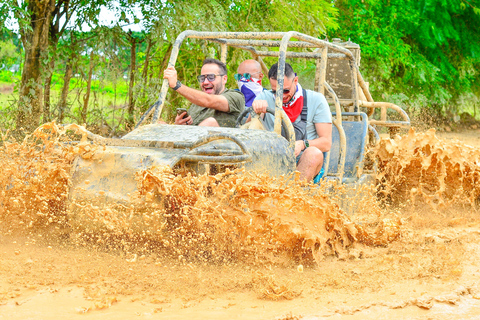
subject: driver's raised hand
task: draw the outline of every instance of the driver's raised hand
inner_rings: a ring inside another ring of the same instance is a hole
[[[186,112],[184,112],[179,115],[176,116],[175,120],[175,124],[178,125],[191,125],[193,122],[192,118],[190,115],[187,117],[183,118],[186,114]]]
[[[164,79],[167,79],[169,84],[170,89],[171,88],[173,88],[176,86],[177,82],[177,73],[176,69],[172,66],[171,66],[164,70]]]
[[[268,106],[268,102],[265,100],[255,100],[254,102],[253,100],[252,107],[256,114],[266,113],[267,108]]]

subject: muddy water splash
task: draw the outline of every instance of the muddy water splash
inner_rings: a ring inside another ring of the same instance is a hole
[[[310,260],[322,261],[325,255],[335,255],[344,256],[347,248],[358,242],[370,245],[384,245],[398,237],[400,228],[385,227],[383,221],[378,224],[376,232],[368,232],[361,226],[351,221],[345,213],[325,194],[326,189],[317,190],[314,186],[304,186],[298,181],[281,178],[275,179],[259,174],[231,172],[214,176],[176,176],[167,168],[151,170],[139,174],[142,194],[163,197],[167,203],[166,234],[174,235],[176,247],[186,248],[190,252],[196,252],[194,248],[201,247],[200,252],[219,252],[234,259],[241,259],[245,257],[270,261],[277,259]],[[181,237],[181,246],[178,242]]]
[[[479,166],[471,159],[479,152],[460,143],[436,139],[431,133],[423,134],[412,133],[404,139],[382,141],[378,153],[380,168],[380,200],[364,191],[352,213],[345,214],[338,205],[337,197],[352,195],[341,187],[317,189],[283,178],[276,179],[239,172],[228,172],[214,176],[198,176],[180,175],[166,168],[154,168],[137,174],[139,192],[132,200],[132,206],[80,204],[68,202],[70,170],[73,157],[92,157],[97,147],[86,142],[72,144],[65,128],[48,123],[22,142],[16,142],[4,134],[0,155],[3,168],[0,174],[1,191],[0,224],[0,305],[2,314],[27,319],[29,312],[42,310],[53,317],[53,311],[65,306],[62,316],[90,312],[97,316],[107,308],[127,319],[139,315],[133,312],[141,308],[135,301],[140,301],[149,314],[162,313],[166,317],[192,319],[192,311],[211,319],[213,307],[228,311],[221,319],[236,317],[249,309],[249,318],[273,318],[281,312],[298,310],[298,304],[313,315],[323,308],[335,307],[333,314],[352,314],[362,307],[336,308],[347,301],[354,301],[366,307],[392,304],[391,311],[410,305],[435,308],[432,303],[421,304],[420,291],[438,296],[451,289],[463,274],[475,279],[478,266],[465,267],[464,260],[476,260],[475,251],[478,236],[475,221],[456,225],[461,228],[430,228],[440,215],[434,212],[428,223],[416,228],[403,210],[389,210],[404,199],[411,201],[411,190],[420,186],[410,181],[422,177],[422,192],[439,190],[440,180],[457,187],[475,176]],[[451,193],[437,193],[445,202],[431,201],[420,195],[414,198],[416,206],[448,207],[462,205],[470,210],[474,205],[475,185],[466,184],[453,198]],[[447,166],[469,169],[459,172],[463,179],[445,178],[445,170],[422,172],[419,150]],[[72,207],[90,222],[95,222],[95,228],[86,222],[75,226],[72,222]],[[259,300],[284,301],[273,305],[264,305],[260,313]],[[150,211],[139,210],[136,201],[151,204]],[[468,153],[449,152],[449,157],[441,156],[456,146]],[[72,131],[82,134],[82,127],[71,126]],[[313,261],[325,259],[318,269]],[[406,188],[400,179],[408,175]],[[365,296],[373,302],[365,305]],[[468,287],[474,296],[479,292]],[[83,300],[76,299],[75,295],[84,296]]]
[[[381,194],[389,201],[395,204],[406,203],[419,207],[427,205],[431,209],[438,211],[458,206],[467,207],[477,211],[480,194],[480,150],[456,140],[442,140],[436,137],[435,130],[431,129],[425,133],[416,133],[414,129],[410,129],[409,134],[394,140],[385,139],[380,142],[377,152],[377,156],[379,163],[379,173],[377,178],[381,184]]]
[[[84,128],[74,125],[63,127],[50,123],[42,126],[22,142],[10,142],[8,136],[4,134],[1,161],[4,169],[0,178],[2,189],[2,206],[0,211],[3,230],[9,231],[54,223],[56,228],[73,234],[76,239],[95,239],[97,243],[119,242],[123,244],[141,242],[144,248],[164,250],[166,254],[184,261],[191,259],[220,262],[247,261],[255,263],[321,262],[326,255],[346,256],[349,248],[358,243],[374,246],[386,245],[400,236],[402,223],[399,218],[385,219],[379,202],[372,194],[362,190],[363,197],[356,207],[356,215],[360,221],[352,221],[328,194],[342,195],[343,187],[325,185],[319,188],[285,177],[275,179],[259,174],[230,171],[212,176],[178,175],[169,168],[154,168],[137,173],[138,193],[133,195],[130,207],[122,204],[83,205],[68,202],[70,166],[76,156],[91,158],[98,147],[87,142]],[[460,204],[473,206],[480,193],[480,166],[478,162],[480,151],[457,142],[440,141],[432,131],[418,135],[412,128],[407,136],[396,140],[382,140],[377,150],[379,165],[380,196],[393,203],[409,200],[415,204],[427,204],[436,208]],[[80,143],[71,143],[68,132],[83,135]],[[362,218],[367,217],[368,223],[359,224]],[[144,203],[138,211],[136,203]]]
[[[82,136],[82,141],[76,145],[65,143],[69,140],[66,136],[67,130],[73,130],[81,133],[82,127],[72,125],[61,128],[53,123],[49,123],[40,127],[22,141],[18,142],[11,138],[8,133],[2,134],[2,144],[0,152],[0,161],[2,168],[0,179],[1,196],[0,201],[0,221],[4,229],[11,231],[16,228],[32,227],[36,225],[43,225],[60,221],[64,215],[68,192],[71,163],[75,156],[90,157],[95,151],[95,147],[86,142],[86,136]]]
[[[75,156],[92,157],[97,147],[86,142],[85,131],[79,126],[58,127],[53,123],[42,126],[21,143],[11,142],[4,136],[2,161],[8,169],[2,176],[3,206],[2,219],[5,230],[10,231],[23,226],[46,225],[54,223],[56,228],[68,233],[77,241],[93,240],[98,243],[122,243],[129,249],[140,241],[144,249],[156,248],[180,260],[197,260],[222,262],[245,261],[256,263],[320,262],[327,255],[345,256],[349,247],[358,242],[370,245],[385,245],[400,236],[400,221],[379,220],[374,223],[376,230],[370,230],[351,221],[345,213],[326,195],[327,185],[320,189],[303,185],[294,179],[284,178],[272,179],[263,175],[231,171],[213,176],[177,175],[168,168],[157,168],[137,173],[139,192],[133,196],[131,206],[120,204],[83,205],[68,202],[70,164]],[[67,134],[70,130],[84,135],[80,143],[71,143]],[[135,204],[140,202],[150,209],[137,210]]]

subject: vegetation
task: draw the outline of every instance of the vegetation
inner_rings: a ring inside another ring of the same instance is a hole
[[[429,108],[439,115],[457,114],[462,111],[461,106],[469,108],[479,103],[480,91],[479,71],[480,63],[480,12],[479,1],[451,0],[341,0],[335,2],[339,10],[338,21],[341,21],[341,27],[330,34],[361,44],[362,50],[362,62],[365,75],[371,84],[372,93],[377,99],[382,97],[410,107],[411,111],[418,111]]]
[[[297,30],[323,39],[336,37],[358,43],[362,49],[361,71],[369,83],[374,99],[393,102],[404,106],[412,113],[420,113],[427,109],[441,117],[456,115],[466,111],[476,114],[476,107],[480,100],[480,0],[359,0],[235,1],[213,0],[208,2],[195,0],[186,1],[130,0],[113,1],[57,0],[30,0],[23,2],[7,0],[0,4],[0,85],[15,82],[15,93],[7,98],[0,92],[1,127],[31,130],[41,123],[49,121],[86,123],[91,129],[118,135],[129,129],[158,97],[163,75],[174,40],[181,31],[191,29],[202,31],[280,31]],[[177,64],[180,80],[190,86],[197,86],[194,75],[198,73],[202,60],[208,56],[218,57],[219,48],[215,45],[206,47],[203,41],[189,40],[184,43]],[[170,93],[169,104],[162,115],[165,120],[171,120],[173,107],[187,102],[174,93]],[[238,63],[249,56],[239,50],[229,50],[230,74],[235,72]],[[115,24],[106,27],[100,20],[101,8],[108,8],[115,13]],[[296,68],[303,69],[301,77],[311,77],[312,66],[300,61]],[[140,23],[142,32],[136,32],[128,29],[132,23]]]

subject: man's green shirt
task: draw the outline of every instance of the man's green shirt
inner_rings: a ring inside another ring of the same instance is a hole
[[[189,113],[191,116],[193,121],[193,125],[198,125],[207,118],[212,117],[216,119],[220,127],[234,127],[237,119],[240,114],[244,110],[245,106],[245,99],[243,94],[239,91],[230,89],[226,89],[221,95],[227,99],[229,107],[229,112],[224,112],[216,110],[211,108],[201,107],[197,105],[193,104],[190,106]]]

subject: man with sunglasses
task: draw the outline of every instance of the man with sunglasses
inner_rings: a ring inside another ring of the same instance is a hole
[[[303,89],[298,82],[298,77],[289,63],[285,63],[284,89],[282,93],[283,97],[283,108],[285,112],[294,126],[296,138],[295,147],[295,155],[297,158],[297,169],[300,173],[300,178],[309,181],[318,182],[323,174],[323,167],[324,154],[330,150],[332,139],[332,119],[329,106],[324,96],[320,93],[313,91]],[[278,64],[274,64],[270,69],[268,75],[272,91],[264,91],[256,97],[252,105],[253,108],[256,113],[265,113],[267,108],[275,111],[275,101],[277,85],[277,78]],[[273,130],[274,118],[269,114],[265,114],[264,117],[267,129]]]
[[[245,96],[245,107],[251,107],[253,102],[257,95],[261,93],[264,89],[262,85],[263,74],[260,63],[258,61],[251,59],[243,61],[238,67],[237,70],[237,74],[233,75],[236,81],[239,89]]]
[[[216,126],[227,127],[234,127],[238,116],[244,110],[245,104],[245,100],[243,94],[238,91],[224,88],[227,81],[227,72],[226,65],[222,62],[213,58],[208,58],[203,61],[201,73],[197,78],[200,84],[201,91],[183,85],[177,78],[177,73],[174,67],[168,67],[164,72],[164,79],[168,80],[169,86],[183,96],[192,103],[189,112],[190,115],[184,118],[185,112],[175,117],[175,124],[182,125]]]

